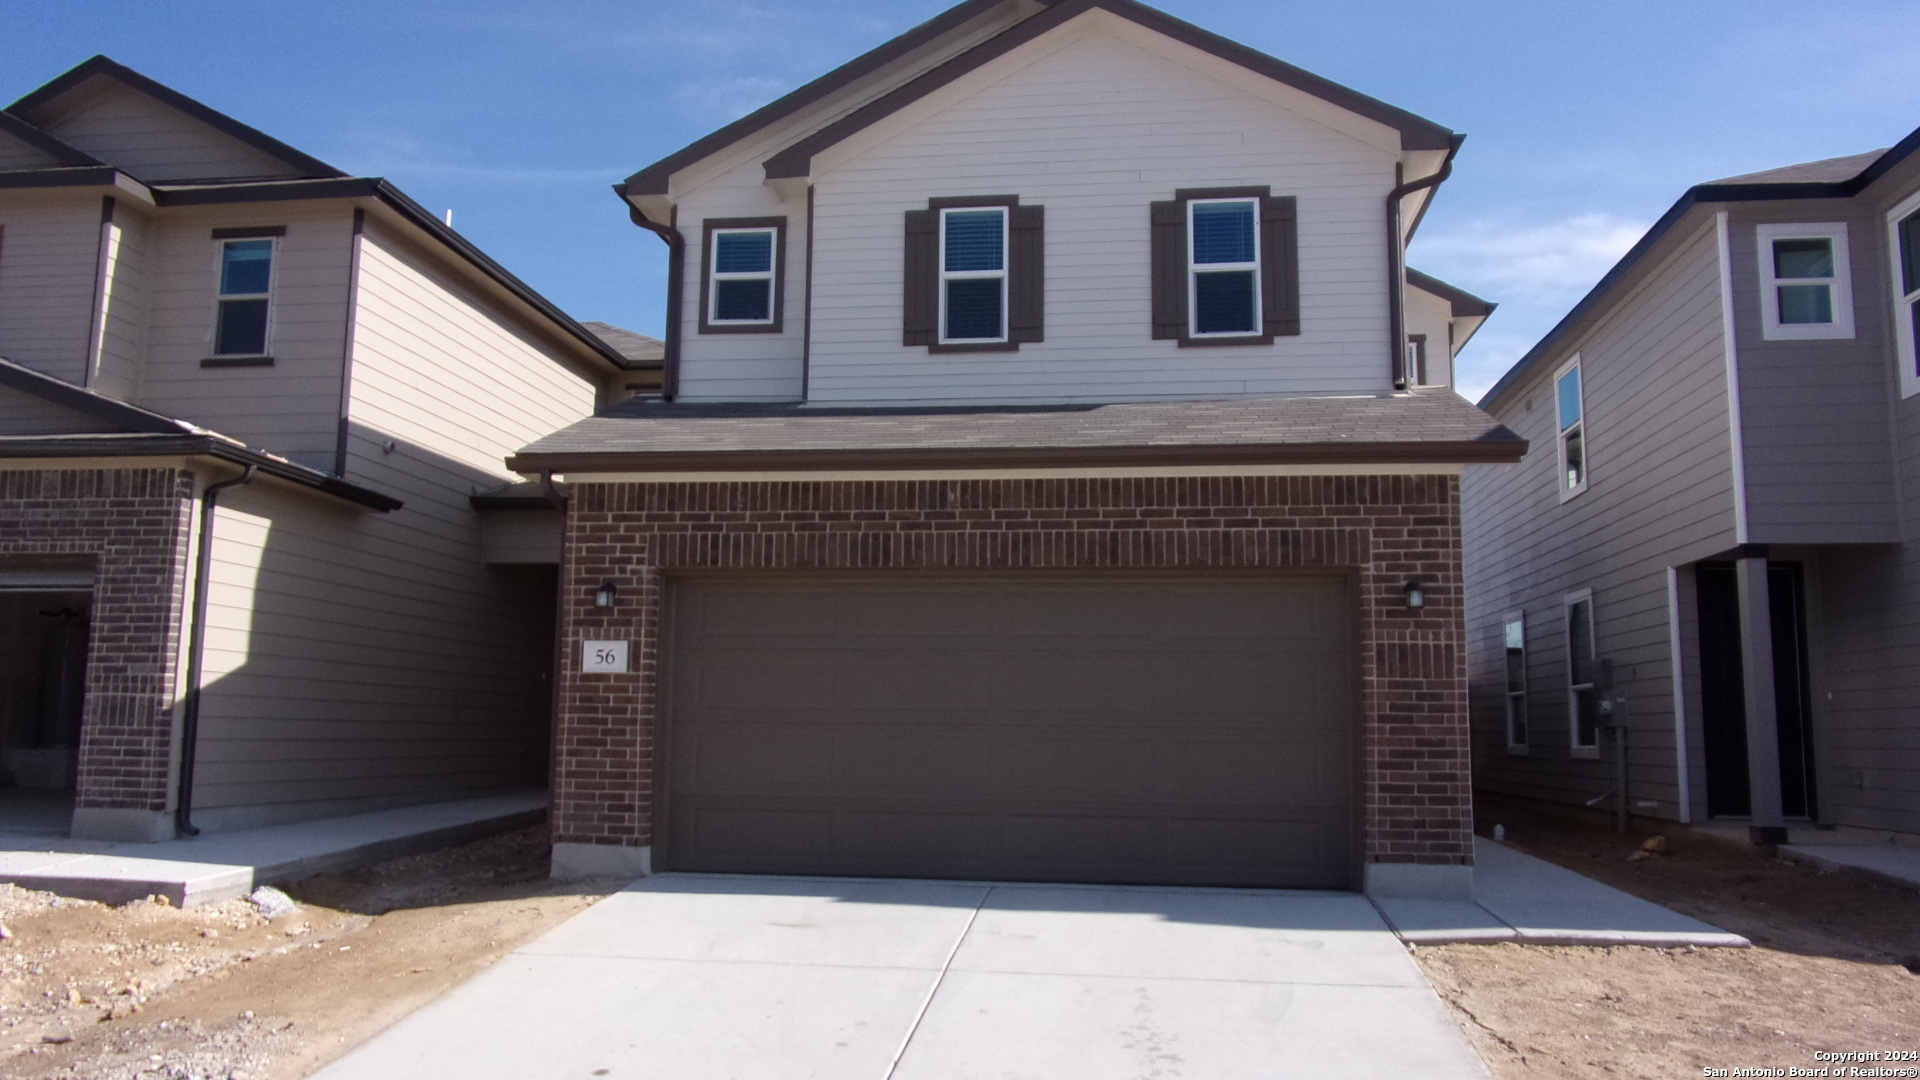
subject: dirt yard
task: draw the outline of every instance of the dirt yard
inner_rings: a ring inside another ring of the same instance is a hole
[[[1612,832],[1610,819],[1483,797],[1476,815],[1483,835],[1500,822],[1514,847],[1750,938],[1753,949],[1667,949],[1452,945],[1416,949],[1415,956],[1500,1080],[1738,1076],[1738,1069],[1831,1069],[1836,1064],[1816,1058],[1816,1051],[1920,1051],[1920,893],[1860,872],[1822,872],[1758,854],[1750,847],[1660,823],[1639,822],[1627,837]],[[1846,1066],[1894,1070],[1854,1075],[1916,1076],[1912,1058]],[[1646,838],[1667,836],[1666,853],[1628,861]]]
[[[269,921],[245,899],[181,911],[162,902],[142,901],[116,908],[0,885],[0,919],[8,935],[0,943],[0,1076],[101,1080],[287,1080],[301,1078],[623,883],[549,883],[545,828],[539,827],[341,874],[322,876],[283,886],[301,907]]]

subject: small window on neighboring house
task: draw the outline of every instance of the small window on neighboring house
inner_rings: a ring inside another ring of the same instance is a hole
[[[1180,189],[1173,200],[1151,203],[1152,335],[1154,339],[1177,339],[1182,346],[1268,344],[1276,337],[1300,334],[1296,200],[1291,196],[1272,196],[1268,187]]]
[[[1892,250],[1893,291],[1896,297],[1895,334],[1901,367],[1900,383],[1903,397],[1920,393],[1920,194],[1895,207],[1888,217]]]
[[[1845,223],[1772,224],[1757,226],[1763,337],[1772,340],[1851,338],[1854,334],[1846,229]]]
[[[1565,608],[1570,738],[1573,753],[1577,756],[1594,756],[1598,751],[1599,698],[1596,682],[1598,669],[1591,590],[1583,590],[1565,598]]]
[[[1021,205],[1017,195],[931,198],[927,209],[905,212],[902,343],[907,346],[925,346],[932,352],[1017,351],[1021,344],[1044,341],[1044,206]]]
[[[1505,665],[1505,712],[1507,749],[1511,753],[1522,754],[1527,752],[1529,743],[1528,718],[1526,689],[1527,665],[1524,617],[1521,612],[1508,613],[1503,622],[1503,634]]]
[[[1408,336],[1407,353],[1407,371],[1411,379],[1411,385],[1418,386],[1429,385],[1427,353],[1427,334],[1414,334]]]
[[[213,352],[215,356],[264,356],[267,351],[270,297],[275,240],[268,238],[225,241],[221,243],[219,277]]]
[[[779,281],[785,224],[785,218],[755,218],[751,219],[707,219],[703,224],[706,271],[702,286],[700,331],[704,333],[763,333],[780,331],[782,290]]]
[[[940,237],[940,342],[944,344],[981,344],[1007,341],[1008,207],[941,209]]]
[[[1572,361],[1556,374],[1556,391],[1558,434],[1558,458],[1560,470],[1560,492],[1563,501],[1585,490],[1587,484],[1588,450],[1585,434],[1582,372],[1579,357]]]

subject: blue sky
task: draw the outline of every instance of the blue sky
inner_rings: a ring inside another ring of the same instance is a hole
[[[97,51],[108,55],[350,172],[388,177],[429,208],[455,210],[455,226],[573,314],[659,334],[664,292],[662,244],[630,225],[609,184],[943,9],[943,0],[630,0],[468,1],[458,6],[394,0],[265,5],[254,0],[0,0],[0,96],[9,101]],[[1688,185],[1708,179],[1891,145],[1920,123],[1920,5],[1908,0],[1613,0],[1609,4],[1504,0],[1345,0],[1341,4],[1216,0],[1162,0],[1164,10],[1470,135],[1456,168],[1413,246],[1412,264],[1503,304],[1462,357],[1461,391],[1475,397],[1551,326]]]

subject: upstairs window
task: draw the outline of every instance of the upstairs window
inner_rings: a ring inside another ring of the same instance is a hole
[[[709,219],[702,223],[707,266],[702,289],[700,329],[702,333],[777,332],[781,329],[782,292],[780,278],[786,218]]]
[[[1558,435],[1559,484],[1562,502],[1584,491],[1587,485],[1588,455],[1584,421],[1584,400],[1580,359],[1576,356],[1555,375],[1555,389]]]
[[[258,357],[267,355],[269,311],[275,243],[271,238],[225,240],[221,242],[213,353],[214,357]]]
[[[1597,756],[1599,723],[1598,668],[1591,590],[1582,590],[1566,597],[1564,602],[1566,629],[1570,742],[1574,756]]]
[[[1181,346],[1270,344],[1275,337],[1300,334],[1296,200],[1291,196],[1274,196],[1264,187],[1180,189],[1173,200],[1151,203],[1152,338],[1177,340]]]
[[[1852,338],[1854,334],[1846,228],[1844,223],[1770,224],[1757,226],[1763,338],[1770,340],[1790,340]]]
[[[933,353],[1017,351],[1021,344],[1044,341],[1045,272],[1044,267],[1044,206],[1021,204],[1018,195],[994,195],[930,198],[927,208],[905,211],[902,340],[904,346],[923,346]]]
[[[1410,385],[1417,386],[1432,385],[1429,381],[1427,350],[1428,337],[1424,334],[1409,334],[1407,343],[1406,371],[1410,379]]]
[[[1255,199],[1189,201],[1188,205],[1190,238],[1189,288],[1190,336],[1197,337],[1259,334],[1260,327],[1259,281],[1258,206]]]
[[[940,343],[945,344],[982,344],[1007,342],[1008,207],[940,209]]]
[[[1529,737],[1526,683],[1527,664],[1524,613],[1513,612],[1506,615],[1503,621],[1503,636],[1505,667],[1505,712],[1507,749],[1510,753],[1523,754],[1528,751]]]
[[[1895,334],[1901,367],[1901,386],[1903,397],[1920,393],[1920,195],[1915,195],[1896,207],[1888,217],[1892,250],[1893,291],[1895,298]]]

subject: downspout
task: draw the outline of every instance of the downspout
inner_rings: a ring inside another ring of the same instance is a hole
[[[636,207],[629,203],[630,217],[635,224],[656,234],[668,245],[669,255],[662,383],[662,398],[671,403],[677,396],[681,334],[680,330],[685,254],[685,238],[673,224],[662,225],[651,220]]]
[[[220,492],[228,488],[246,484],[254,478],[258,466],[248,464],[243,475],[208,486],[202,495],[194,590],[194,606],[190,625],[187,682],[184,707],[180,769],[175,821],[177,835],[188,837],[197,836],[200,831],[191,823],[191,806],[201,695],[209,582],[210,578],[214,516]]]
[[[1402,201],[1408,195],[1438,185],[1450,176],[1454,158],[1465,138],[1457,134],[1450,137],[1447,155],[1438,171],[1420,179],[1401,183],[1390,191],[1386,198],[1386,221],[1388,234],[1389,316],[1391,373],[1394,390],[1406,390],[1409,382],[1406,367],[1405,315],[1404,307],[1405,247],[1402,232]]]

